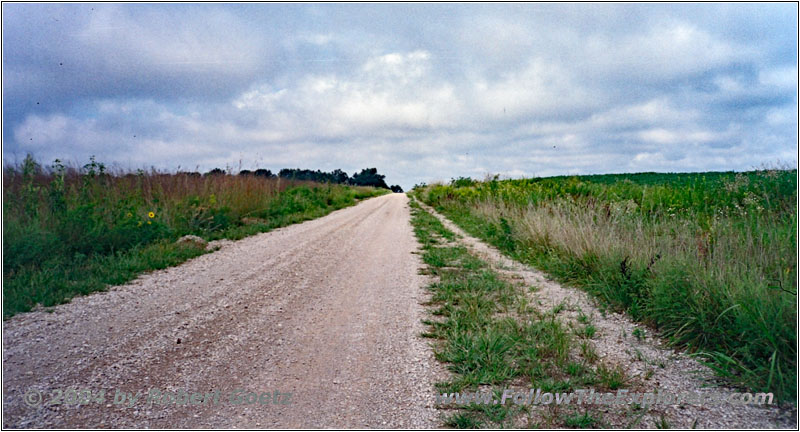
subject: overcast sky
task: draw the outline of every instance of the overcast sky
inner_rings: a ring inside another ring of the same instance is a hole
[[[747,170],[764,163],[797,162],[797,4],[243,4],[7,4],[3,4],[3,162],[20,161],[28,151],[47,164],[56,158],[82,164],[90,157],[124,168],[209,169],[214,167],[343,169],[349,173],[376,166],[390,184],[410,185],[461,176],[483,177],[487,173],[518,176],[651,171]]]

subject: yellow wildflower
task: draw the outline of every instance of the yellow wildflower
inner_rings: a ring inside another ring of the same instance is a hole
[[[153,218],[155,217],[155,213],[151,211],[151,212],[148,213],[148,217],[152,219]]]

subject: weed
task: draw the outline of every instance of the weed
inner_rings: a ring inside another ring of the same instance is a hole
[[[584,340],[580,342],[580,351],[581,355],[587,362],[592,363],[596,362],[599,358],[593,345],[588,340]]]
[[[462,413],[458,413],[451,416],[447,419],[445,423],[447,426],[459,429],[477,429],[481,427],[482,423],[475,419],[473,415]]]
[[[574,415],[564,418],[564,426],[568,428],[574,428],[583,429],[594,428],[598,427],[597,420],[587,413],[582,414],[578,414]]]
[[[671,427],[668,421],[664,415],[661,415],[657,421],[656,421],[655,425],[657,429],[670,429]]]
[[[623,387],[626,381],[626,375],[624,370],[619,364],[613,367],[609,367],[604,364],[600,364],[597,368],[597,376],[601,385],[610,390],[616,390]]]

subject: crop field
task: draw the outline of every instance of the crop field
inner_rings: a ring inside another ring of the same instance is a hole
[[[770,391],[783,400],[796,400],[797,370],[796,358],[797,280],[796,242],[797,218],[797,170],[763,169],[749,172],[715,172],[684,174],[652,173],[538,178],[511,180],[458,178],[449,183],[416,187],[414,194],[470,233],[494,245],[510,257],[538,268],[560,281],[586,290],[610,310],[626,312],[634,319],[658,330],[671,345],[695,354],[709,364],[725,382],[760,391]]]

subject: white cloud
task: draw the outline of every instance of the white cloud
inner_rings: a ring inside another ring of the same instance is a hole
[[[592,58],[600,68],[609,72],[619,72],[625,75],[632,73],[641,77],[671,79],[688,74],[702,73],[731,62],[754,54],[746,47],[738,46],[732,42],[720,40],[708,32],[688,23],[678,22],[659,25],[646,34],[624,35],[620,38],[591,38],[587,45],[593,54]]]
[[[798,71],[797,67],[778,67],[759,71],[758,79],[760,84],[777,87],[787,91],[795,90],[796,91],[798,83]]]
[[[603,96],[586,90],[572,78],[570,73],[567,69],[540,59],[533,59],[523,69],[506,73],[496,80],[478,80],[470,88],[471,104],[480,116],[495,119],[507,118],[520,119],[546,118],[587,112],[602,103]]]
[[[796,104],[793,104],[768,110],[765,116],[765,119],[768,124],[775,127],[788,128],[796,127],[798,118],[798,108]]]
[[[263,60],[264,51],[260,38],[243,30],[240,21],[223,11],[198,12],[187,15],[163,12],[159,10],[147,10],[137,14],[131,14],[129,9],[112,6],[97,9],[96,13],[92,13],[86,26],[75,34],[76,42],[94,55],[94,59],[110,70],[123,71],[130,68],[139,70],[144,69],[152,73],[186,73],[199,72],[234,75],[253,72]]]
[[[334,35],[330,33],[324,34],[315,33],[313,34],[309,34],[299,37],[303,41],[315,45],[326,45],[333,41]]]
[[[665,96],[643,102],[630,105],[615,106],[605,111],[592,115],[590,121],[591,127],[619,127],[667,125],[682,125],[694,122],[699,120],[699,114],[695,108],[689,107],[676,108]]]
[[[293,128],[298,131],[297,137],[312,134],[318,134],[328,137],[368,133],[381,129],[384,133],[404,129],[424,129],[453,126],[461,103],[457,98],[453,87],[447,83],[435,80],[430,73],[429,63],[430,55],[423,50],[404,53],[391,53],[370,58],[362,66],[357,74],[349,76],[325,75],[312,75],[298,79],[293,87],[274,90],[267,86],[262,86],[244,93],[233,102],[237,108],[263,114],[266,119],[262,126],[266,128],[288,129]],[[281,114],[291,112],[291,116]]]
[[[704,130],[669,130],[662,128],[655,128],[641,131],[638,135],[642,140],[658,144],[665,144],[688,143],[694,144],[699,143],[705,143],[713,141],[717,139],[717,135],[711,132]]]

